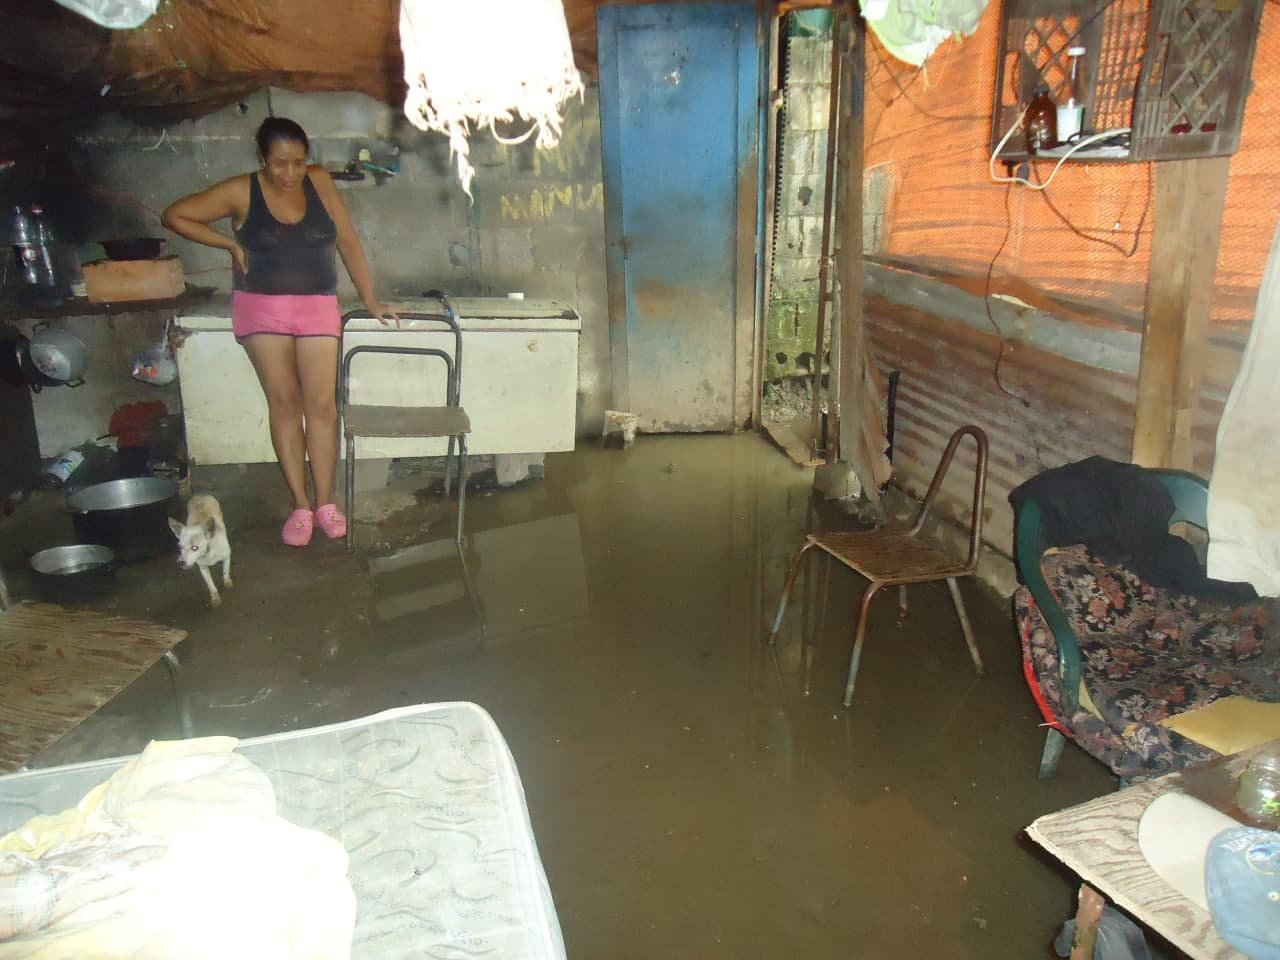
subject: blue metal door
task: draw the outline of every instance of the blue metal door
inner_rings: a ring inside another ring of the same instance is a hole
[[[729,431],[746,421],[750,408],[754,304],[759,66],[756,8],[754,2],[617,5],[598,6],[600,88],[614,404],[638,415],[640,429],[650,432]]]

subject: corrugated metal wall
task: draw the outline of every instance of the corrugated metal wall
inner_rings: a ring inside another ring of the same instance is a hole
[[[899,370],[894,464],[896,481],[914,495],[923,495],[949,434],[958,426],[973,422],[987,431],[990,441],[986,536],[989,543],[1008,554],[1012,548],[1013,516],[1007,495],[1018,484],[1042,470],[1094,454],[1127,461],[1132,441],[1138,353],[1137,332],[1113,330],[1036,314],[996,301],[992,313],[1006,336],[997,382],[996,367],[1002,344],[977,297],[947,288],[943,281],[871,267],[865,318],[874,361],[883,376]],[[959,517],[967,517],[974,457],[965,445],[943,490],[945,509]],[[932,302],[935,309],[922,309],[905,301]],[[1099,366],[1083,361],[1096,355]]]

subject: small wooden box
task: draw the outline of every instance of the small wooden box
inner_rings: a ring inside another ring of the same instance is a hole
[[[180,258],[176,255],[152,260],[101,260],[86,264],[82,267],[88,301],[94,303],[122,302],[163,299],[176,297],[185,291],[184,273]]]

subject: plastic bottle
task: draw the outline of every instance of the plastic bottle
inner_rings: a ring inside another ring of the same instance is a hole
[[[1057,129],[1057,108],[1050,95],[1048,86],[1042,83],[1033,90],[1033,98],[1027,108],[1023,120],[1027,151],[1030,155],[1056,146],[1058,142]]]
[[[1070,64],[1067,80],[1058,92],[1056,111],[1056,135],[1059,143],[1068,143],[1072,137],[1084,130],[1084,73],[1083,58],[1086,51],[1084,47],[1077,46],[1068,48]]]
[[[14,205],[10,225],[10,242],[17,265],[21,271],[24,282],[34,287],[40,283],[40,257],[35,237],[35,230],[30,218],[20,205]]]
[[[1236,799],[1241,810],[1269,829],[1280,827],[1280,745],[1272,745],[1264,748],[1252,758],[1240,779]]]
[[[48,289],[50,298],[55,301],[65,299],[68,291],[59,262],[58,244],[52,228],[41,206],[33,205],[31,209],[31,220],[36,248],[39,256],[41,284]]]
[[[60,488],[64,486],[81,466],[86,458],[79,448],[72,448],[65,451],[46,465],[41,475],[41,484],[48,488]]]
[[[102,437],[64,451],[45,466],[41,479],[42,484],[47,487],[64,489],[69,493],[81,488],[116,479],[120,476],[119,458],[114,437]]]

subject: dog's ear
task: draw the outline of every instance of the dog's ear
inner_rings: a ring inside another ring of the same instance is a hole
[[[212,537],[216,535],[217,529],[216,519],[213,517],[209,517],[204,524],[208,535]]]
[[[181,539],[182,532],[184,528],[184,525],[175,519],[169,517],[168,523],[171,530],[176,538]]]

